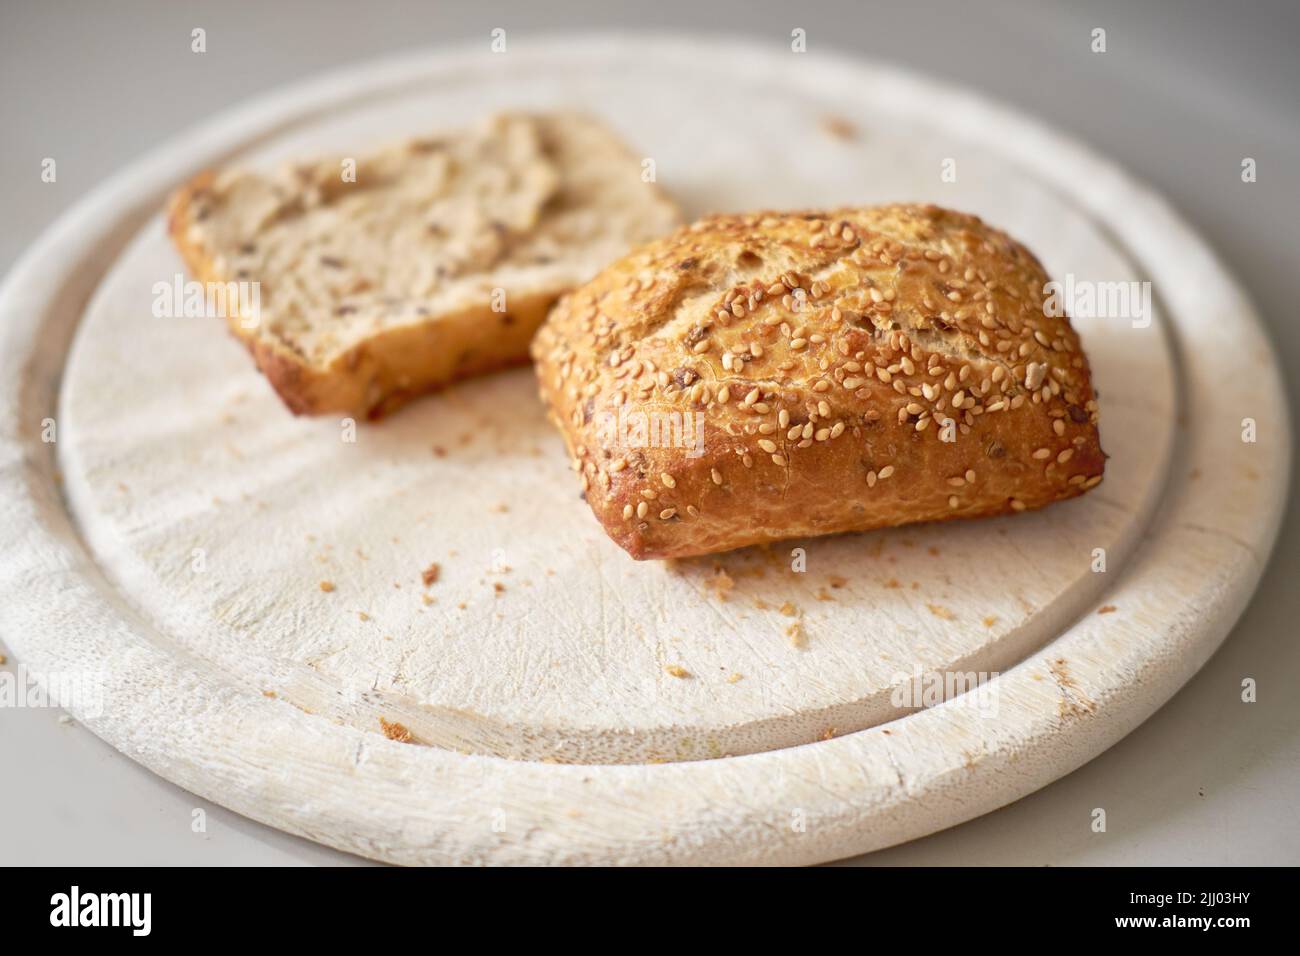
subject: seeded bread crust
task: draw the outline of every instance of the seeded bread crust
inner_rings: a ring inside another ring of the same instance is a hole
[[[1067,317],[1044,313],[1044,269],[1025,248],[977,218],[931,206],[895,206],[708,218],[633,252],[560,301],[532,343],[542,397],[562,433],[587,501],[610,537],[636,559],[687,557],[776,540],[1033,509],[1083,493],[1101,483],[1104,466],[1088,363]],[[704,453],[694,458],[674,434],[650,448],[633,426],[642,412],[664,424],[674,414],[701,413]],[[628,425],[614,426],[620,407]]]
[[[527,362],[530,339],[560,295],[592,276],[608,259],[635,244],[668,231],[680,221],[676,207],[655,185],[641,182],[638,160],[595,120],[575,114],[503,114],[484,125],[532,122],[554,168],[554,194],[541,202],[533,229],[552,228],[556,207],[576,226],[572,237],[559,228],[547,240],[548,265],[528,271],[533,262],[519,264],[508,280],[489,263],[476,273],[471,260],[451,304],[429,309],[404,289],[391,289],[394,312],[361,334],[348,332],[336,348],[321,350],[319,343],[349,305],[345,297],[310,315],[306,333],[277,326],[277,287],[286,284],[286,276],[263,286],[263,321],[249,329],[237,314],[226,316],[229,329],[247,346],[256,363],[285,404],[296,414],[342,413],[378,418],[418,395],[475,375]],[[242,248],[253,248],[262,236],[256,228],[219,237],[205,227],[236,196],[239,172],[205,171],[178,190],[168,204],[168,231],[191,276],[203,284],[264,280],[257,267],[238,269]],[[297,169],[303,195],[343,196],[336,162],[326,161]],[[438,139],[414,140],[376,155],[373,161],[388,173],[409,153],[416,161],[454,141],[454,133]],[[295,216],[304,205],[301,196],[268,177],[282,206],[264,220],[270,225]],[[548,183],[553,170],[506,169],[500,179],[524,190],[530,173]],[[509,231],[494,221],[505,253],[529,241],[530,228]],[[294,285],[317,282],[309,261],[292,270],[287,281]],[[346,276],[363,289],[381,281],[361,267]],[[493,310],[492,287],[506,290],[505,311]],[[491,198],[508,204],[514,197],[495,192]],[[368,160],[358,162],[358,176],[366,176]],[[402,215],[419,216],[419,201]]]

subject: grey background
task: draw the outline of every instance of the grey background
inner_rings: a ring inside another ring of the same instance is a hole
[[[611,3],[224,2],[2,2],[0,9],[0,271],[5,271],[45,226],[97,183],[147,150],[218,110],[305,75],[390,51],[480,37],[499,25],[516,37],[537,31],[654,29],[751,35],[784,45],[795,26],[807,30],[809,55],[830,48],[887,60],[984,91],[1075,135],[1158,187],[1209,240],[1254,297],[1290,374],[1300,360],[1300,339],[1294,317],[1300,157],[1300,5],[1288,2],[1042,2],[776,3],[658,0],[623,6]],[[862,859],[871,863],[1164,864],[1300,863],[1300,697],[1299,590],[1295,585],[1300,555],[1292,508],[1261,590],[1222,650],[1174,700],[1123,742],[1082,769],[1011,807],[940,834]],[[0,709],[0,863],[347,863],[350,858],[247,821],[155,778],[55,711]],[[1246,675],[1259,680],[1259,703],[1241,704],[1239,684]],[[1258,160],[1259,182],[1245,187],[1238,176],[1245,155]],[[1109,32],[1106,55],[1089,53],[1090,30],[1100,25]],[[191,28],[207,29],[208,53],[195,57],[188,48]],[[40,182],[40,162],[47,155],[58,159],[58,184]],[[1108,833],[1092,834],[1089,813],[1098,805],[1108,810]],[[207,833],[191,833],[191,811],[207,807]]]

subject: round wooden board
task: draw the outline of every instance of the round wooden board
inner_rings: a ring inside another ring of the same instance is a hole
[[[367,856],[398,862],[814,862],[885,846],[974,817],[1044,785],[1112,744],[1163,703],[1212,653],[1250,596],[1276,532],[1289,468],[1289,431],[1277,368],[1249,304],[1202,243],[1161,202],[1106,162],[1020,116],[925,80],[829,56],[680,39],[512,41],[509,54],[444,50],[347,71],[214,120],[110,182],[60,222],[17,267],[0,294],[5,393],[0,627],[30,671],[102,686],[102,708],[70,695],[69,710],[113,745],[188,789],[267,823]],[[181,272],[157,214],[168,187],[217,161],[262,164],[323,149],[362,155],[378,141],[470,121],[493,108],[587,108],[615,126],[692,215],[715,210],[923,199],[975,212],[1027,242],[1052,274],[1082,282],[1152,281],[1155,322],[1077,318],[1099,388],[1108,480],[1091,495],[1034,514],[804,541],[679,564],[634,563],[604,537],[582,502],[527,369],[481,379],[419,402],[348,440],[339,420],[292,419],[214,319],[153,317],[154,285]],[[898,708],[894,689],[917,674],[998,673],[983,689],[919,711]],[[383,722],[409,728],[411,743],[387,739]],[[436,561],[441,578],[426,590],[420,571]],[[1257,422],[1259,442],[1241,441],[1246,418]],[[793,571],[791,549],[804,549],[807,571]],[[939,178],[951,158],[957,181]]]

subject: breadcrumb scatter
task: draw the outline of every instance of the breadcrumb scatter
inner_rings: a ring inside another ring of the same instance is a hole
[[[1117,609],[1117,607],[1113,605],[1105,605],[1098,609],[1098,615],[1102,615],[1115,612]]]
[[[421,572],[421,577],[424,585],[427,587],[438,581],[440,574],[440,563],[433,562]]]
[[[332,581],[324,580],[319,583],[319,589],[323,592],[328,593],[337,590],[335,585]]]
[[[269,698],[274,699],[278,697],[277,693],[273,690],[269,690],[269,689],[262,692],[263,696]]]
[[[398,722],[390,722],[381,716],[379,719],[383,733],[388,739],[403,743],[410,743],[412,740],[412,736],[409,730],[402,724]]]
[[[370,617],[367,613],[363,611],[358,611],[358,619],[363,622],[369,621]]]
[[[795,621],[786,628],[786,633],[789,638],[792,645],[797,648],[801,648],[807,645],[806,636],[801,622]]]
[[[793,603],[786,601],[781,606],[779,610],[782,615],[789,617],[796,617],[799,613],[798,608]]]
[[[953,620],[954,616],[952,612],[944,606],[935,604],[928,604],[927,607],[933,615],[944,620]]]
[[[995,616],[988,616],[983,619],[983,626],[987,628],[991,628],[997,622],[998,618]]]
[[[683,679],[692,677],[691,673],[681,666],[673,664],[665,666],[665,671],[670,675],[674,677]]]
[[[506,587],[503,583],[499,582],[494,582],[493,587],[496,594],[501,594],[506,591]]]
[[[732,684],[737,683],[743,679],[743,675],[736,673],[732,673],[726,678],[727,682]]]

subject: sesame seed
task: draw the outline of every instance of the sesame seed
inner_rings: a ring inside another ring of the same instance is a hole
[[[768,439],[760,439],[758,442],[759,447],[763,449],[765,452],[774,453],[777,447],[774,442]]]
[[[649,510],[647,502],[642,501],[637,504],[636,511],[637,518],[645,518]]]
[[[1032,457],[1037,460],[1043,460],[1051,457],[1051,449],[1044,447],[1038,449],[1033,452]]]
[[[1063,464],[1069,461],[1074,452],[1074,448],[1067,448],[1058,455],[1056,460],[1059,464]]]
[[[676,481],[669,473],[664,473],[660,475],[663,485],[669,488],[676,488]]]
[[[785,467],[787,463],[787,459],[781,454],[772,454],[772,462],[779,467]]]
[[[722,485],[723,481],[722,475],[716,467],[711,470],[711,475],[713,483],[718,486]]]
[[[885,480],[894,474],[895,468],[890,464],[879,470],[878,477]]]
[[[1017,512],[1026,510],[1026,505],[1018,499],[1012,498],[1010,501],[1010,507]]]
[[[624,520],[628,520],[632,518],[634,511],[632,505],[628,504],[623,507],[623,516]]]
[[[784,409],[781,409],[778,414],[778,425],[782,428],[788,427],[790,422],[790,416],[788,410]]]
[[[956,495],[950,495],[948,499],[949,507],[953,509],[957,508],[959,503],[958,499]]]

